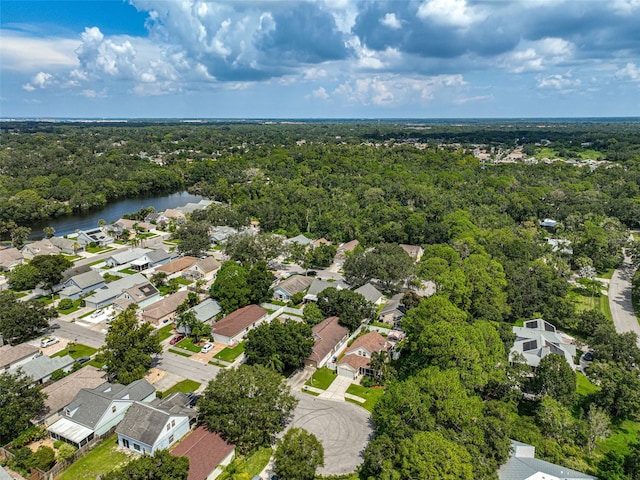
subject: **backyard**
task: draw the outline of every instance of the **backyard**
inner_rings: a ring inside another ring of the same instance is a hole
[[[264,469],[268,463],[274,451],[269,447],[264,447],[259,449],[252,454],[246,457],[241,457],[233,461],[221,475],[217,478],[220,480],[229,480],[232,478],[241,478],[240,474],[246,474],[242,478],[252,479]],[[234,472],[233,476],[226,470]]]
[[[111,471],[117,467],[126,464],[132,458],[118,447],[116,435],[112,435],[104,440],[85,455],[80,458],[61,474],[58,480],[94,480],[103,474]]]

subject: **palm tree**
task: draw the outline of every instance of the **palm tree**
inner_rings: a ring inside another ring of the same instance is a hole
[[[389,361],[389,354],[385,351],[378,352],[373,352],[369,364],[369,369],[373,370],[374,379],[378,385],[383,384],[385,370],[387,366],[387,362]]]
[[[282,361],[277,353],[273,353],[270,358],[269,361],[266,366],[271,369],[281,374],[284,369],[284,362]]]

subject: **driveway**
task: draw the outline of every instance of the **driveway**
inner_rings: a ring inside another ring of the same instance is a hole
[[[638,336],[638,344],[640,347],[640,325],[635,315],[631,298],[631,280],[633,276],[634,270],[630,257],[625,257],[621,266],[614,272],[609,285],[609,303],[615,327],[618,333],[635,332]]]
[[[300,392],[292,392],[299,400],[290,426],[302,428],[315,435],[321,442],[324,448],[325,456],[325,465],[317,472],[323,475],[339,475],[354,472],[362,462],[362,454],[373,433],[372,425],[369,412],[362,408],[350,403],[325,400]]]
[[[345,393],[353,381],[343,376],[337,375],[333,382],[331,384],[324,392],[320,394],[318,398],[336,401],[345,401]]]

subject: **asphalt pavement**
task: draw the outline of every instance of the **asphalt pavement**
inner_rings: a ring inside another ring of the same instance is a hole
[[[634,312],[631,295],[631,280],[635,271],[630,258],[626,256],[621,266],[615,270],[610,282],[608,291],[610,308],[617,333],[634,332],[638,335],[638,344],[640,347],[640,326]]]

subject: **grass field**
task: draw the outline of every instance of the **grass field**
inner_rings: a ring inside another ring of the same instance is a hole
[[[361,406],[371,412],[372,412],[375,405],[384,393],[384,389],[380,387],[372,388],[368,388],[355,384],[349,386],[346,392],[347,393],[358,396],[367,400],[363,403],[358,402],[353,400],[347,399],[346,400]]]
[[[117,446],[117,436],[114,435],[107,438],[94,448],[75,462],[66,470],[61,475],[57,480],[94,480],[101,475],[111,471],[117,467],[126,464],[133,458],[125,453],[116,450]]]
[[[195,345],[190,337],[185,337],[185,338],[176,344],[176,346],[186,350],[188,350],[195,353],[199,353],[202,347]]]
[[[138,272],[129,268],[123,268],[125,269],[118,270],[118,272],[127,274],[128,275],[132,275],[138,273]]]
[[[221,351],[213,357],[220,360],[228,362],[232,362],[240,355],[244,352],[245,342],[240,342],[236,347],[232,348],[226,348]]]
[[[174,330],[173,324],[169,324],[165,326],[164,326],[157,330],[157,334],[160,341],[162,341],[169,337],[173,335],[173,328]]]
[[[92,347],[81,344],[77,344],[69,346],[63,350],[50,356],[55,357],[63,356],[68,354],[75,359],[86,356],[88,357],[96,353],[97,349]]]
[[[313,375],[305,384],[306,385],[325,390],[332,384],[336,377],[335,372],[325,367],[316,370]]]
[[[608,296],[604,295],[600,295],[599,297],[585,296],[581,291],[581,289],[574,288],[569,292],[567,296],[574,304],[578,312],[595,309],[599,310],[604,315],[612,321],[612,317],[610,309]]]
[[[78,299],[73,301],[73,307],[69,309],[63,309],[63,310],[56,308],[57,311],[61,314],[62,314],[66,315],[74,312],[80,309],[80,304],[81,300]]]
[[[629,453],[629,445],[636,442],[640,433],[640,423],[629,420],[623,422],[616,428],[612,428],[612,433],[609,437],[598,444],[599,450],[604,454],[611,451],[621,454],[625,454]]]
[[[163,392],[163,398],[173,393],[179,392],[184,393],[193,392],[197,390],[201,385],[201,383],[191,380],[187,379],[177,383],[170,388]]]
[[[577,383],[577,387],[576,392],[578,395],[585,396],[596,392],[600,390],[600,388],[589,381],[589,379],[583,374],[577,371],[576,377]]]
[[[235,460],[232,463],[235,473],[233,477],[225,470],[220,476],[216,477],[221,480],[229,480],[232,478],[246,478],[250,479],[259,474],[266,466],[274,451],[269,447],[263,447],[247,457],[241,457]]]

